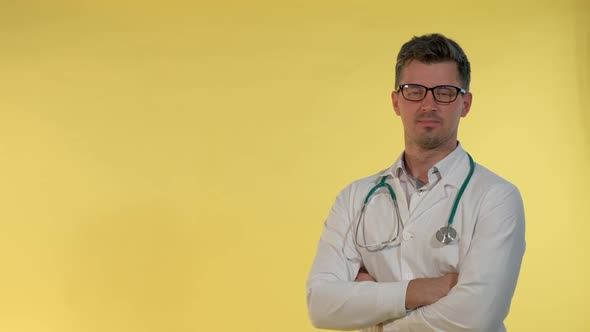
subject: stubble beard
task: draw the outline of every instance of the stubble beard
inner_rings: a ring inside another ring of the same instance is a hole
[[[421,133],[414,137],[414,144],[418,147],[423,150],[432,150],[437,148],[442,145],[445,141],[445,137],[441,135],[445,133],[439,131],[443,128],[424,128],[425,132]],[[442,126],[442,121],[441,117],[434,113],[426,113],[419,115],[416,119],[416,123],[421,120],[425,120],[430,119],[440,121]]]
[[[422,149],[427,150],[431,150],[435,149],[440,146],[443,142],[443,141],[440,136],[432,135],[425,135],[427,136],[419,137],[415,140],[415,144]]]
[[[444,135],[444,133],[437,132],[437,131],[433,129],[428,131],[417,137],[415,137],[413,141],[416,146],[423,150],[433,150],[438,148],[444,145],[454,137],[453,133],[448,133],[448,135]]]

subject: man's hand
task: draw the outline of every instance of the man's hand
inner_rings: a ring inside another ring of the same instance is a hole
[[[355,280],[355,282],[365,281],[369,281],[376,282],[376,279],[371,276],[365,268],[366,267],[361,267]]]
[[[426,278],[414,279],[409,282],[406,294],[406,309],[414,309],[421,306],[433,304],[443,297],[447,295],[450,290],[456,285],[458,277],[458,273],[451,273],[435,278]]]

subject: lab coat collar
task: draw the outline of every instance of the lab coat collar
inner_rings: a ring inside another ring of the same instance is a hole
[[[466,177],[469,171],[469,163],[467,154],[459,143],[455,150],[445,157],[429,170],[430,173],[436,167],[439,173],[440,179],[430,190],[428,194],[415,210],[411,211],[407,211],[407,204],[405,199],[405,195],[401,195],[403,206],[401,210],[404,227],[408,227],[438,204],[449,204],[449,198],[455,196]],[[402,167],[403,159],[403,152],[393,165],[388,169],[384,175],[394,176],[394,188],[399,187],[399,178],[395,177],[398,169]]]
[[[457,147],[448,155],[432,167],[429,171],[429,173],[434,172],[439,172],[440,176],[440,184],[453,186],[457,188],[461,186],[467,175],[469,170],[469,164],[467,154],[460,143],[459,141]],[[392,166],[388,169],[384,175],[390,175],[397,178],[405,171],[404,158],[404,152],[402,152]]]

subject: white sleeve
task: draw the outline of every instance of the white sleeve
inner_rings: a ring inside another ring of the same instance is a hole
[[[513,185],[502,185],[491,188],[481,207],[470,248],[460,264],[458,283],[447,295],[434,304],[419,308],[407,316],[392,323],[393,331],[499,331],[508,312],[516,284],[525,248],[525,229],[524,210],[520,193]]]
[[[398,282],[354,282],[362,262],[362,258],[353,243],[351,226],[354,222],[353,217],[354,213],[351,194],[352,190],[350,186],[338,196],[326,221],[319,243],[316,255],[307,283],[307,300],[309,315],[313,325],[318,328],[326,329],[351,330],[372,326],[387,320],[402,317],[406,314],[405,307],[405,298],[408,281]]]

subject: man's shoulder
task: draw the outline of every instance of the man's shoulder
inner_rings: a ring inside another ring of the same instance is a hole
[[[342,189],[341,194],[354,195],[364,193],[366,194],[373,187],[377,184],[383,176],[387,175],[388,168],[387,168],[368,176],[361,178],[355,180],[351,182]]]
[[[488,168],[478,163],[473,177],[473,182],[474,187],[477,187],[484,191],[488,191],[511,192],[515,191],[518,192],[516,185]]]

